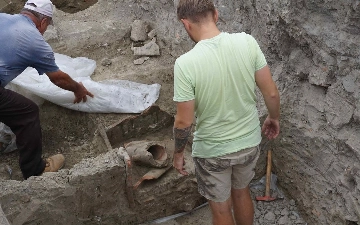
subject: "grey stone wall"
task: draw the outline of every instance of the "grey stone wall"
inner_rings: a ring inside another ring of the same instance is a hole
[[[228,31],[244,31],[252,34],[259,42],[265,54],[281,93],[281,135],[274,143],[274,172],[278,175],[280,185],[297,201],[310,224],[354,224],[360,221],[359,200],[360,162],[360,123],[359,119],[360,101],[360,1],[274,1],[247,1],[216,1],[220,14],[219,26]],[[266,113],[263,105],[259,105],[262,114]]]
[[[300,1],[296,0],[214,0],[219,12],[219,29],[228,32],[247,32],[254,36],[265,54],[281,95],[281,136],[273,143],[274,171],[279,176],[279,183],[302,209],[303,214],[309,224],[351,224],[360,223],[360,204],[359,200],[360,180],[360,27],[360,0],[343,1],[327,0],[322,1],[304,0]],[[171,46],[175,57],[192,46],[180,23],[174,22],[163,26],[173,25],[175,38]],[[259,98],[259,109],[261,117],[266,115],[266,109],[260,96]]]

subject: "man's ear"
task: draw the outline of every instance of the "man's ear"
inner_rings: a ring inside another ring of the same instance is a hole
[[[186,30],[189,31],[191,27],[190,21],[187,19],[181,19],[181,21],[183,24]]]
[[[214,16],[214,22],[217,23],[218,21],[219,16],[218,11],[219,10],[215,9]]]
[[[43,18],[40,22],[40,25],[43,26],[47,26],[48,24],[48,19],[47,18]]]

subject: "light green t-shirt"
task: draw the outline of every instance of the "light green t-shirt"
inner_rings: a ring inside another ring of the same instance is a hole
[[[255,72],[267,65],[266,60],[257,42],[252,36],[245,33],[237,33],[231,34],[223,32],[213,38],[200,41],[195,45],[193,49],[179,57],[175,62],[174,71],[174,96],[173,100],[177,102],[183,102],[195,99],[195,107],[196,125],[195,129],[192,153],[193,157],[208,158],[229,154],[249,147],[253,147],[259,144],[261,140],[261,130],[256,106],[255,81]]]

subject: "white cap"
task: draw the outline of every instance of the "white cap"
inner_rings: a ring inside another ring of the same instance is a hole
[[[37,12],[41,14],[52,18],[53,14],[53,5],[51,1],[49,0],[28,0],[25,4],[24,8]]]

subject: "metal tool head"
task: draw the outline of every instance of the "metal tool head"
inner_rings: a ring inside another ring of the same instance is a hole
[[[259,196],[255,198],[257,199],[255,200],[260,201],[272,201],[276,199],[270,196]]]

